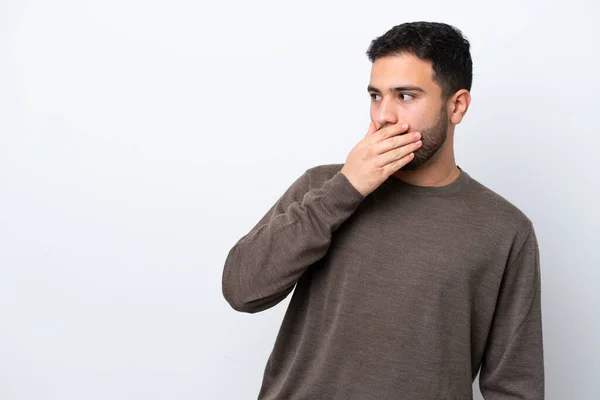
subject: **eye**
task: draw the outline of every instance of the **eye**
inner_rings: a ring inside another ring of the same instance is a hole
[[[370,93],[370,96],[373,101],[377,101],[379,100],[375,97],[378,96],[380,95],[375,93]]]
[[[414,96],[412,94],[404,93],[400,93],[399,96],[401,100],[405,101],[409,100],[414,99]],[[409,98],[407,99],[408,98],[403,98],[403,96],[407,96]]]

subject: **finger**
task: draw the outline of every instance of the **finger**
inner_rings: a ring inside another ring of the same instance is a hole
[[[388,176],[392,174],[403,167],[411,161],[414,157],[414,152],[412,152],[403,157],[393,161],[387,164],[384,168],[389,170],[386,174]]]
[[[385,127],[377,131],[376,135],[374,135],[376,141],[380,141],[389,137],[397,135],[408,131],[409,127],[408,123],[404,122],[398,122],[398,123],[391,125]]]
[[[407,133],[393,136],[382,140],[374,144],[375,154],[381,154],[396,148],[410,144],[421,140],[421,134],[418,132],[409,132]]]
[[[421,141],[411,143],[391,150],[381,154],[377,158],[376,164],[379,168],[387,165],[396,161],[404,158],[415,152],[421,145]]]
[[[376,125],[372,120],[369,125],[369,128],[367,134],[366,133],[365,138],[372,134],[373,133],[377,131],[376,126]]]

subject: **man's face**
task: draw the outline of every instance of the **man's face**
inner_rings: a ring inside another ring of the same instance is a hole
[[[371,96],[370,117],[376,124],[378,129],[394,124],[400,121],[409,123],[409,132],[420,132],[422,136],[422,146],[414,152],[416,156],[401,170],[413,170],[418,168],[431,158],[442,146],[446,139],[449,124],[446,106],[442,101],[440,86],[433,79],[433,70],[430,63],[409,54],[383,57],[374,61],[371,72],[369,87],[369,92]]]

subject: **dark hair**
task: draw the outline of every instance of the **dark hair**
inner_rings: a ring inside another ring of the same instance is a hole
[[[441,87],[443,100],[447,100],[460,89],[471,90],[472,78],[472,61],[470,53],[470,43],[460,30],[446,23],[420,21],[404,23],[393,27],[383,35],[373,40],[366,53],[371,62],[383,57],[392,55],[411,54],[423,60],[430,61],[434,72],[433,80]]]

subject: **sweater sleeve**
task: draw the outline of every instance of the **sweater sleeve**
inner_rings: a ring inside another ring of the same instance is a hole
[[[322,258],[326,253],[331,242],[333,232],[354,212],[364,197],[339,170],[319,187],[311,187],[310,169],[304,172],[283,194],[278,200],[251,230],[237,241],[227,254],[222,277],[222,294],[233,309],[243,312],[254,313],[268,309],[280,302],[291,292],[300,277],[310,265]]]
[[[541,304],[541,282],[538,244],[533,226],[530,225],[527,233],[516,253],[509,262],[503,278],[480,372],[479,386],[485,400],[505,400],[512,399],[537,400],[544,399],[544,367]]]

